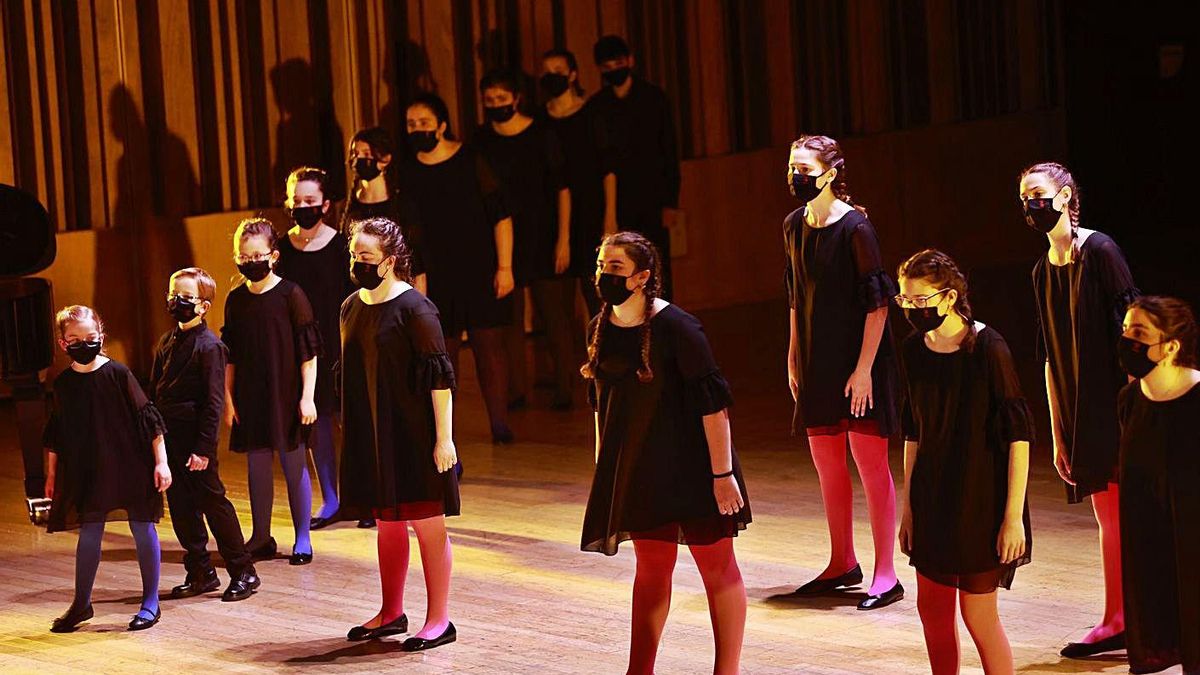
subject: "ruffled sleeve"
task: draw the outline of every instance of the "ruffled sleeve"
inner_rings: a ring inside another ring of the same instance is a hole
[[[423,304],[409,313],[403,324],[413,348],[415,362],[412,371],[410,384],[414,391],[453,390],[457,388],[456,375],[446,350],[439,317],[432,303],[423,297]]]
[[[1122,250],[1112,239],[1105,237],[1095,249],[1095,255],[1088,260],[1098,276],[1106,297],[1110,299],[1111,319],[1118,331],[1123,323],[1128,306],[1135,299],[1140,296],[1140,292],[1136,287]]]
[[[733,401],[731,390],[729,385],[719,370],[715,370],[697,379],[687,382],[685,389],[686,403],[689,409],[696,411],[702,416],[713,414],[732,407]]]
[[[887,307],[897,292],[896,284],[884,269],[877,236],[871,223],[864,217],[855,227],[851,237],[856,273],[856,299],[863,312],[870,312],[880,308]]]
[[[148,398],[132,373],[125,369],[127,399],[131,408],[135,414],[136,421],[140,437],[148,444],[157,437],[166,434],[166,425],[158,410]]]
[[[1026,441],[1032,444],[1035,440],[1034,427],[1030,410],[1024,398],[1011,398],[1000,402],[997,414],[997,429],[998,439],[1007,444],[1019,441]]]
[[[677,365],[683,378],[685,402],[689,409],[703,416],[719,412],[732,406],[733,400],[729,385],[721,373],[715,361],[701,323],[694,317],[679,310],[683,318],[677,324],[675,339]]]
[[[1034,426],[1031,413],[1021,389],[1011,354],[1004,339],[992,329],[985,329],[987,336],[978,347],[983,349],[991,401],[991,418],[996,439],[1006,444],[1019,441],[1026,441],[1033,445],[1035,439]]]

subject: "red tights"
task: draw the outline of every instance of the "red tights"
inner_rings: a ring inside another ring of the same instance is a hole
[[[917,572],[918,590],[917,604],[933,675],[958,675],[960,656],[957,623],[957,612],[961,608],[963,619],[979,653],[984,671],[987,675],[1007,675],[1014,672],[1012,651],[998,616],[996,592],[973,594],[936,582]]]

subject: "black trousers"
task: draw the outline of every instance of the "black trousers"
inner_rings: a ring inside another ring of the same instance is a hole
[[[169,466],[173,479],[167,493],[174,532],[185,551],[184,564],[189,578],[197,578],[212,569],[211,557],[207,549],[208,533],[205,523],[206,519],[231,578],[235,578],[245,571],[253,568],[235,509],[226,496],[225,489],[218,472],[218,463],[215,457],[209,460],[208,468],[199,472],[187,468],[186,463],[196,446],[194,424],[190,422],[167,421],[168,432],[165,436]]]

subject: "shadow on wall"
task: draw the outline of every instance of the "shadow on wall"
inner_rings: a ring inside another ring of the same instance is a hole
[[[384,66],[382,76],[389,94],[387,103],[383,105],[379,112],[378,124],[387,130],[397,142],[397,147],[405,147],[405,107],[417,94],[428,92],[437,93],[437,86],[434,80],[427,51],[423,46],[411,40],[387,40]]]
[[[269,77],[280,116],[276,131],[276,151],[272,169],[272,194],[275,204],[282,204],[285,194],[286,178],[293,169],[300,166],[312,166],[325,170],[330,176],[330,184],[340,192],[342,186],[346,184],[346,167],[343,158],[344,136],[331,102],[321,100],[315,92],[322,89],[329,90],[328,83],[317,82],[312,68],[306,59],[293,58],[276,65],[270,72]],[[334,193],[326,196],[335,200],[341,199],[344,195]]]

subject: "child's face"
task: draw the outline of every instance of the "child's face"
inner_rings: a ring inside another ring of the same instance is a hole
[[[327,205],[323,212],[328,212],[327,204],[319,184],[315,181],[300,181],[290,184],[285,206],[292,208],[298,208]]]
[[[201,299],[198,284],[195,278],[187,277],[175,277],[170,280],[169,286],[168,299],[175,296],[179,296],[194,304],[197,315],[202,315],[206,312],[210,305],[209,301]]]
[[[59,341],[60,350],[66,352],[68,345],[74,344],[78,342],[93,342],[102,340],[102,336],[94,322],[91,319],[87,320],[72,322],[67,324]]]
[[[276,257],[269,244],[266,238],[261,236],[248,236],[235,240],[234,252],[236,261],[240,263],[266,259],[274,261]]]

